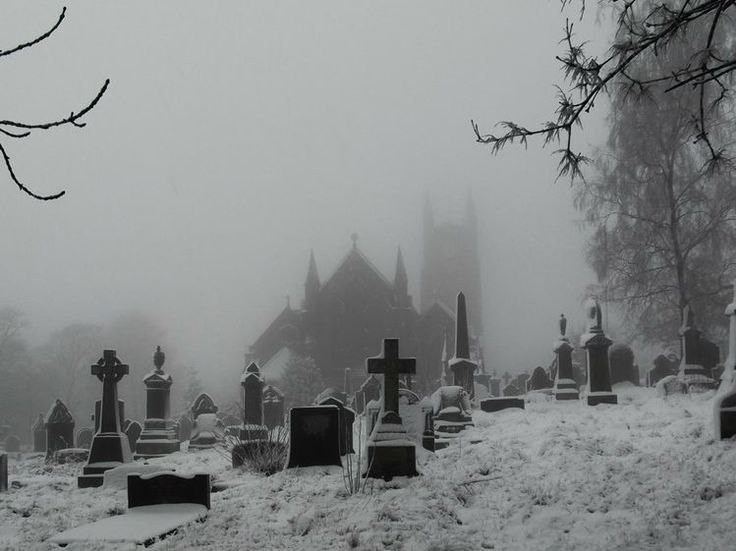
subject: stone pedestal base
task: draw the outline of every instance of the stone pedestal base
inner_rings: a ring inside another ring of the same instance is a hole
[[[480,407],[482,411],[489,412],[495,412],[510,408],[518,408],[525,409],[525,402],[523,398],[507,397],[503,397],[501,398],[489,398],[480,401]]]
[[[617,404],[617,395],[612,393],[605,393],[601,392],[599,393],[589,394],[587,397],[587,402],[589,406],[595,406],[599,404]]]
[[[374,430],[367,446],[367,471],[361,476],[369,478],[381,478],[388,481],[397,476],[413,477],[418,475],[416,468],[416,446],[409,438],[399,416],[392,412],[388,412]]]
[[[579,391],[574,388],[569,389],[554,389],[554,395],[556,400],[579,400]]]
[[[83,475],[78,477],[78,488],[97,487],[103,485],[103,473],[107,470],[132,461],[131,453],[127,436],[121,433],[97,433],[93,439],[89,455],[88,463],[83,470]]]
[[[179,443],[174,426],[173,422],[162,419],[147,419],[144,423],[144,428],[137,441],[134,458],[141,459],[160,457],[179,451]]]
[[[717,398],[714,405],[720,434],[716,435],[722,439],[727,439],[736,435],[736,392],[729,393]]]
[[[426,450],[433,452],[435,451],[435,436],[434,432],[425,432],[422,436],[422,447]]]

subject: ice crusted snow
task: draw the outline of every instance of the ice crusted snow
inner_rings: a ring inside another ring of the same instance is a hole
[[[212,494],[212,508],[206,522],[188,526],[149,549],[299,549],[510,550],[683,549],[712,550],[733,549],[736,536],[736,442],[713,439],[713,394],[658,398],[653,390],[623,386],[614,388],[620,404],[590,407],[581,402],[534,401],[525,410],[510,409],[495,413],[472,412],[476,426],[465,431],[457,443],[432,455],[418,450],[419,478],[367,482],[365,493],[348,494],[339,469],[288,471],[265,477],[230,469],[230,456],[218,449],[179,453],[157,460],[182,472],[209,471],[221,480],[243,483]],[[64,530],[125,511],[126,497],[124,490],[75,488],[81,464],[46,467],[39,457],[19,461],[9,458],[10,491],[0,495],[0,549],[49,549],[46,540]],[[98,549],[74,544],[66,549]]]

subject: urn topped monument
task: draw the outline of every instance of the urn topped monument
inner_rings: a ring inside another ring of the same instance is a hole
[[[567,320],[563,313],[559,320],[560,336],[553,346],[553,350],[556,356],[557,369],[554,384],[554,395],[557,400],[575,400],[579,398],[579,394],[573,374],[572,359],[572,355],[573,347],[566,336]]]

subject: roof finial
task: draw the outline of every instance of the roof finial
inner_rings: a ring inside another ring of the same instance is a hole
[[[353,243],[353,247],[354,249],[357,248],[358,234],[354,232],[354,233],[351,234],[351,239]]]

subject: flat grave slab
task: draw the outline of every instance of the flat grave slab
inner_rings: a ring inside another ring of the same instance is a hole
[[[495,412],[510,408],[518,408],[525,409],[525,403],[523,398],[505,397],[500,398],[489,398],[480,401],[480,407],[482,411],[489,412]]]

